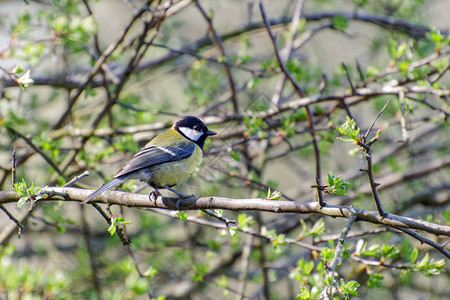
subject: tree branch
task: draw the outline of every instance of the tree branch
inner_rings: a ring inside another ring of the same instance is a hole
[[[267,200],[260,198],[242,199],[238,199],[210,196],[212,197],[188,198],[183,200],[180,205],[180,209],[187,210],[210,209],[226,209],[235,211],[250,210],[254,210],[278,213],[299,213],[303,214],[316,213],[327,216],[342,218],[349,218],[353,209],[357,216],[357,221],[362,221],[379,225],[385,225],[391,227],[398,227],[424,231],[436,235],[450,236],[450,226],[446,226],[412,218],[387,213],[384,217],[380,216],[378,212],[347,206],[341,206],[329,205],[322,207],[316,202],[286,201],[280,201]],[[149,201],[148,195],[135,194],[115,191],[108,191],[93,199],[91,203],[106,203],[112,205],[121,205],[131,207],[162,208],[172,210],[177,210],[176,203],[179,199],[167,197],[158,197],[156,202]],[[49,196],[39,201],[53,201],[57,200],[74,201],[82,201],[94,190],[54,187],[41,190],[40,194],[46,194]],[[12,191],[0,191],[0,204],[16,202],[21,198],[21,195]]]

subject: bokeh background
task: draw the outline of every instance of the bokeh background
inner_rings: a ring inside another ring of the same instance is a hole
[[[184,115],[196,115],[219,134],[206,144],[203,164],[193,177],[177,189],[188,194],[242,198],[266,197],[268,188],[282,192],[284,200],[317,201],[315,183],[317,159],[310,131],[315,131],[320,155],[322,184],[330,172],[349,182],[347,195],[325,195],[328,203],[375,210],[366,174],[359,170],[367,167],[361,152],[353,153],[356,145],[339,141],[336,127],[352,116],[364,134],[387,101],[391,101],[376,123],[370,137],[381,129],[381,137],[373,146],[374,172],[386,211],[444,225],[450,221],[448,209],[450,173],[448,115],[450,1],[324,1],[262,1],[272,25],[277,47],[305,97],[317,100],[309,102],[315,120],[311,129],[305,107],[287,79],[279,90],[283,76],[261,16],[259,1],[90,1],[62,0],[58,1],[0,1],[0,190],[12,190],[12,154],[16,157],[15,181],[40,187],[59,186],[87,170],[91,173],[77,182],[78,188],[95,189],[108,179],[150,139]],[[97,209],[72,202],[52,201],[20,206],[4,201],[4,208],[27,226],[18,237],[16,225],[1,211],[0,299],[143,299],[165,295],[169,299],[303,299],[304,289],[313,292],[324,287],[323,253],[294,244],[297,239],[316,247],[332,247],[346,222],[318,215],[282,214],[224,211],[225,216],[239,221],[239,232],[234,236],[219,228],[197,223],[206,217],[189,211],[194,221],[182,222],[177,215],[164,211],[101,206],[106,216],[121,217],[132,224],[117,224],[132,241],[132,246],[123,246],[119,237],[106,231],[110,227]],[[390,228],[357,222],[338,273],[343,280],[360,282],[359,299],[443,299],[448,296],[448,267],[428,263],[421,269],[411,258],[419,247],[418,262],[429,254],[432,262],[442,261],[442,254]],[[289,32],[296,5],[302,5],[302,15],[294,36]],[[148,193],[150,189],[137,182],[127,182],[120,190]],[[96,62],[107,52],[107,59],[87,82]],[[443,237],[426,236],[442,244]],[[289,59],[284,58],[291,47]]]

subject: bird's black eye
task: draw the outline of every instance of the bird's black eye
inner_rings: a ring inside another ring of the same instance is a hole
[[[195,125],[193,129],[197,131],[201,131],[201,127],[199,125]]]

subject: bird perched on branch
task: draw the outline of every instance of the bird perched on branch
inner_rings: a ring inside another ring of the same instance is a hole
[[[128,179],[139,179],[149,184],[154,190],[149,196],[153,193],[159,193],[158,188],[165,188],[170,190],[180,196],[185,196],[170,188],[188,179],[202,160],[203,148],[205,141],[207,137],[216,134],[214,131],[208,130],[207,126],[198,118],[191,116],[187,116],[175,123],[173,127],[167,131],[155,137],[149,142],[137,153],[114,175],[114,179],[105,184],[87,197],[81,204],[87,203],[96,196]]]

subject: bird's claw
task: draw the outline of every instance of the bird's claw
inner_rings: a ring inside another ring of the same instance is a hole
[[[161,196],[161,192],[160,194],[159,190],[156,189],[152,191],[149,194],[149,200],[155,203],[156,203],[157,199],[157,198]]]
[[[194,198],[197,196],[193,195],[186,195],[179,192],[167,186],[165,188],[169,190],[178,196],[179,198],[176,203],[176,209],[179,210],[180,210],[180,205],[182,200],[185,199]]]

